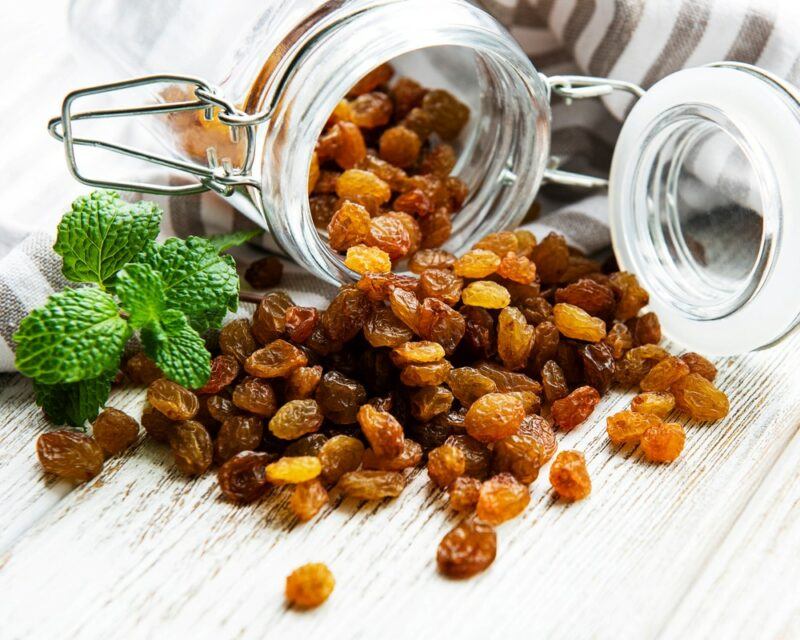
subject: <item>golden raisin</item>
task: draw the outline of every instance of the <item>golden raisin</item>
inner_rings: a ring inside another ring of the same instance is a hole
[[[356,470],[361,464],[365,448],[359,439],[344,435],[336,435],[328,440],[322,447],[318,454],[322,466],[321,479],[328,484],[335,484],[345,473]]]
[[[286,579],[285,593],[287,601],[292,605],[301,608],[312,608],[320,605],[327,600],[334,588],[335,582],[333,575],[326,565],[319,563],[309,563],[294,570]]]
[[[595,388],[587,386],[583,386],[576,389],[563,398],[551,403],[551,416],[557,427],[565,431],[569,431],[588,418],[600,400],[600,396]]]
[[[690,373],[688,365],[682,360],[676,357],[669,356],[656,364],[644,377],[640,382],[640,386],[643,391],[663,391],[668,389],[674,383]]]
[[[428,456],[427,469],[430,479],[438,486],[442,488],[448,487],[455,479],[464,474],[466,467],[466,460],[463,451],[454,445],[444,444],[429,452]]]
[[[298,456],[296,457],[283,457],[267,466],[265,472],[267,480],[273,484],[297,484],[309,481],[318,477],[321,472],[321,464],[318,457],[310,456]]]
[[[450,305],[455,305],[460,299],[463,286],[463,279],[447,269],[436,269],[430,268],[421,273],[419,286],[421,296],[436,298]]]
[[[599,342],[605,337],[606,333],[605,323],[600,319],[591,316],[579,307],[565,303],[558,303],[553,308],[554,322],[560,333],[566,337],[591,342]]]
[[[718,389],[704,377],[697,373],[690,373],[673,384],[670,389],[675,398],[676,407],[694,419],[700,421],[712,421],[721,419],[727,415],[729,410],[729,402],[726,394]]]
[[[394,348],[391,353],[392,360],[396,366],[401,367],[411,364],[420,364],[437,362],[445,357],[445,352],[442,346],[436,342],[426,341],[419,341],[415,342],[408,342],[399,346]]]
[[[631,410],[637,413],[653,414],[663,419],[675,408],[675,398],[671,393],[664,391],[652,391],[640,393],[632,399],[631,406]]]
[[[317,402],[313,399],[290,400],[280,407],[269,422],[269,430],[276,437],[285,440],[293,440],[306,434],[318,431],[323,422],[323,415]]]
[[[470,512],[474,510],[477,504],[482,486],[482,482],[478,479],[473,477],[461,476],[454,481],[450,486],[449,491],[449,501],[450,507],[457,511],[466,512]]]
[[[641,439],[641,447],[646,459],[656,463],[669,463],[678,458],[685,445],[685,434],[683,426],[677,423],[660,423],[649,428],[643,435]]]
[[[150,384],[147,391],[147,399],[153,407],[172,420],[187,420],[195,416],[199,409],[199,401],[196,395],[175,382],[160,378]]]
[[[452,369],[452,365],[444,359],[443,361],[425,364],[406,365],[403,369],[400,376],[401,381],[405,386],[424,387],[429,387],[444,383],[448,378],[449,374]]]
[[[419,155],[421,147],[421,141],[418,135],[412,130],[401,125],[387,129],[381,136],[379,143],[379,154],[381,158],[394,165],[403,168],[409,167],[415,163]]]
[[[369,232],[365,241],[367,245],[381,249],[392,259],[398,259],[406,255],[411,248],[411,238],[405,223],[396,215],[387,214],[373,217],[370,222]]]
[[[696,373],[713,382],[717,374],[717,370],[715,365],[707,359],[701,355],[693,352],[688,352],[680,356],[680,359],[687,364],[691,373]]]
[[[340,198],[361,204],[368,203],[374,203],[379,206],[387,202],[391,197],[391,190],[388,184],[370,172],[358,169],[348,169],[339,176],[336,185],[336,193]]]
[[[345,201],[334,214],[327,226],[329,242],[332,249],[343,252],[354,246],[365,242],[370,229],[370,216],[368,211],[362,206],[353,202]]]
[[[607,431],[609,438],[614,445],[623,445],[633,443],[638,443],[645,431],[651,427],[660,424],[661,420],[658,416],[647,413],[636,413],[632,411],[623,411],[614,415],[607,417]]]
[[[403,450],[404,436],[402,427],[396,419],[389,413],[376,408],[366,403],[358,410],[357,419],[362,431],[369,442],[373,450],[377,456],[390,458],[400,455]]]
[[[545,456],[542,447],[536,437],[520,430],[520,432],[502,439],[496,442],[493,449],[492,469],[496,473],[511,473],[520,483],[529,484],[536,480],[541,466],[545,460]]]
[[[466,253],[455,261],[453,268],[456,274],[468,278],[483,278],[496,272],[501,263],[501,258],[493,252],[487,249],[476,248]]]
[[[391,118],[393,110],[393,105],[389,96],[381,92],[371,92],[360,95],[350,103],[350,112],[349,117],[351,121],[361,128],[370,129],[382,126],[388,124]]]
[[[615,314],[617,319],[624,321],[636,316],[642,308],[648,304],[649,300],[649,295],[639,284],[635,275],[625,272],[617,272],[610,276],[611,284],[620,292]]]
[[[344,263],[347,267],[360,274],[373,273],[386,273],[391,271],[391,260],[389,255],[384,251],[375,247],[369,247],[365,245],[356,245],[347,249],[346,257]]]
[[[356,97],[365,93],[371,92],[377,88],[387,84],[394,74],[394,68],[388,63],[383,63],[371,71],[363,77],[352,87],[348,93],[348,97]]]
[[[428,269],[453,269],[457,258],[452,254],[441,249],[421,249],[414,254],[409,261],[409,268],[413,273],[420,274],[424,273]]]
[[[295,516],[302,522],[310,520],[321,510],[328,501],[328,493],[322,484],[316,479],[301,483],[295,485],[290,501],[290,507]]]
[[[342,475],[336,487],[347,496],[362,500],[378,500],[389,497],[397,497],[405,487],[405,478],[401,472],[373,470],[347,472]]]
[[[371,449],[367,449],[364,453],[363,460],[363,469],[368,470],[401,471],[405,469],[417,466],[421,460],[423,452],[421,445],[405,437],[403,450],[398,456],[390,457],[380,457]]]
[[[488,281],[475,281],[466,286],[462,293],[463,304],[491,309],[501,309],[509,305],[510,301],[510,294],[506,288],[494,282]]]
[[[525,416],[524,408],[521,401],[512,395],[501,393],[489,393],[475,400],[470,407],[466,415],[464,424],[468,434],[481,442],[493,442],[515,434],[519,428]]]
[[[591,491],[591,480],[587,471],[583,454],[576,451],[562,451],[556,457],[550,468],[550,481],[553,488],[560,498],[569,501],[581,500],[589,495]]]
[[[250,375],[260,378],[269,378],[286,377],[296,368],[307,365],[308,359],[304,352],[285,340],[277,339],[251,354],[245,362],[245,369]]]
[[[497,328],[497,345],[498,355],[507,369],[514,371],[525,367],[533,346],[534,334],[534,327],[529,325],[521,311],[515,307],[506,307],[499,313]]]
[[[483,483],[476,508],[476,516],[481,520],[491,525],[498,525],[519,515],[530,502],[530,493],[528,487],[521,483],[510,473],[501,473],[491,478]]]
[[[468,578],[481,572],[488,568],[495,559],[497,550],[497,537],[495,531],[490,525],[473,518],[468,518],[446,534],[440,543],[437,552],[437,562],[438,570],[447,577],[460,579]]]
[[[535,264],[526,257],[512,253],[508,253],[502,259],[497,269],[497,273],[502,277],[521,284],[530,284],[534,282],[536,278],[536,269]]]

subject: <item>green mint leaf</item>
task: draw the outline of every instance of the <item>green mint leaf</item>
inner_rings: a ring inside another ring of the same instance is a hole
[[[114,291],[120,299],[123,310],[128,313],[130,326],[138,330],[150,322],[156,321],[160,318],[165,308],[164,291],[164,284],[159,273],[148,264],[130,263],[118,273]]]
[[[182,312],[172,309],[164,311],[160,321],[151,323],[142,328],[141,337],[145,352],[152,358],[168,378],[190,389],[202,387],[210,378],[210,355],[202,338],[191,326]]]
[[[115,274],[158,235],[162,211],[154,202],[127,203],[114,191],[95,191],[87,196],[78,197],[73,203],[71,211],[65,214],[60,222],[54,250],[63,258],[63,275],[71,281],[94,283],[104,286],[112,284]]]
[[[49,385],[34,381],[34,388],[36,396],[36,402],[53,422],[60,425],[68,424],[82,429],[86,422],[94,420],[108,399],[112,382],[115,376],[116,371],[104,372],[98,377],[73,383]]]
[[[95,288],[81,288],[52,294],[44,306],[31,312],[21,323],[13,338],[17,342],[16,367],[23,374],[45,384],[69,383],[99,377],[103,372],[117,368],[124,345],[132,332],[126,320],[121,317],[117,304],[112,296]]]
[[[264,230],[258,229],[246,230],[223,234],[216,235],[206,238],[220,253],[230,248],[241,245],[262,234]]]
[[[186,239],[170,238],[162,244],[151,243],[136,261],[148,264],[160,273],[164,286],[164,298],[167,308],[182,311],[189,319],[193,327],[202,333],[211,328],[219,328],[227,310],[235,311],[238,305],[239,281],[233,258],[228,255],[219,255],[215,246],[206,239],[191,236]]]

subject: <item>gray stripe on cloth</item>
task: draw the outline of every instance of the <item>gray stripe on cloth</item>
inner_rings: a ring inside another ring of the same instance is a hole
[[[710,0],[683,0],[668,40],[657,58],[650,67],[641,84],[646,88],[665,76],[682,68],[699,43],[707,27],[711,9]]]
[[[522,0],[517,5],[514,11],[511,21],[514,26],[523,26],[541,28],[547,28],[548,26],[546,19],[542,17],[541,12],[535,7],[524,0]]]
[[[751,64],[755,64],[760,58],[775,27],[774,7],[761,6],[757,8],[750,8],[733,44],[725,57],[726,60],[732,60]]]
[[[28,240],[25,245],[26,249],[25,252],[29,257],[38,271],[42,274],[54,291],[58,291],[69,286],[68,280],[63,276],[62,269],[62,258],[52,250],[53,242],[49,235],[43,234],[33,234]]]
[[[0,337],[13,349],[15,344],[12,338],[21,321],[30,311],[17,296],[13,289],[7,282],[4,277],[0,277]]]
[[[641,18],[644,8],[644,0],[614,0],[614,11],[612,20],[602,39],[591,57],[588,67],[591,75],[604,77],[608,75],[613,68],[627,46]]]
[[[596,0],[578,0],[564,28],[563,40],[563,44],[565,48],[572,52],[578,39],[582,34],[593,16],[597,6]]]

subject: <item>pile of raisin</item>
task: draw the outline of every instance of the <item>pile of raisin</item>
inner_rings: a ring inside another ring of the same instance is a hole
[[[395,70],[387,64],[357,84],[336,107],[319,138],[309,168],[309,203],[315,225],[326,235],[331,248],[344,255],[344,264],[358,274],[391,272],[394,263],[442,245],[450,237],[453,218],[461,208],[468,194],[467,186],[451,173],[458,159],[453,144],[469,120],[470,109],[447,91],[425,88],[410,78],[402,77],[391,83]],[[524,268],[509,260],[504,268],[515,273]],[[443,282],[433,286],[446,287]]]
[[[148,386],[141,423],[150,438],[171,448],[177,470],[193,477],[215,467],[222,496],[234,503],[248,503],[272,493],[290,495],[286,503],[298,522],[308,522],[342,500],[385,500],[402,494],[414,469],[425,468],[434,489],[447,493],[449,506],[463,518],[442,540],[435,557],[441,574],[462,579],[488,569],[497,554],[497,526],[524,513],[531,499],[531,483],[545,474],[562,504],[589,497],[593,484],[582,452],[559,451],[556,433],[582,428],[610,389],[640,388],[629,409],[608,418],[607,431],[613,445],[639,445],[646,460],[662,463],[677,459],[685,444],[685,428],[672,417],[675,411],[697,421],[719,420],[729,412],[728,398],[715,385],[716,367],[695,352],[673,357],[661,345],[661,326],[654,313],[642,313],[649,296],[633,275],[599,263],[570,248],[563,237],[552,233],[539,241],[528,230],[493,232],[457,256],[436,247],[444,236],[439,225],[457,210],[450,173],[455,157],[445,142],[432,144],[432,133],[444,142],[456,137],[469,112],[445,92],[427,90],[405,77],[386,89],[392,70],[383,66],[359,83],[336,110],[319,142],[312,170],[312,201],[321,216],[325,200],[331,244],[363,273],[357,282],[342,286],[326,309],[298,306],[286,292],[272,290],[262,297],[251,319],[236,319],[221,329],[210,381],[194,391],[167,380],[143,353],[129,358],[123,371],[132,383]],[[116,454],[136,440],[137,424],[119,411],[108,409],[96,421],[93,436],[64,431],[42,435],[36,447],[44,469],[76,481],[85,481],[100,472],[105,456]],[[307,565],[287,579],[287,598],[299,607],[316,606],[328,596],[334,581],[323,565]],[[392,272],[392,263],[406,256],[410,275]]]

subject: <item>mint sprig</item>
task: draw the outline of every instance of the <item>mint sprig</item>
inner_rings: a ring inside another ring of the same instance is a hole
[[[170,239],[161,244],[154,241],[163,211],[154,203],[141,202],[134,205],[124,203],[116,192],[99,191],[77,199],[60,223],[55,249],[64,258],[63,273],[70,281],[95,284],[51,295],[44,306],[31,312],[22,322],[14,337],[17,344],[16,365],[20,372],[34,379],[37,402],[53,421],[79,426],[94,418],[109,396],[111,381],[118,370],[125,343],[138,330],[146,353],[152,357],[167,377],[191,389],[203,386],[210,376],[210,356],[200,332],[219,327],[226,312],[237,309],[239,282],[232,257],[219,255],[219,247],[204,238]]]

